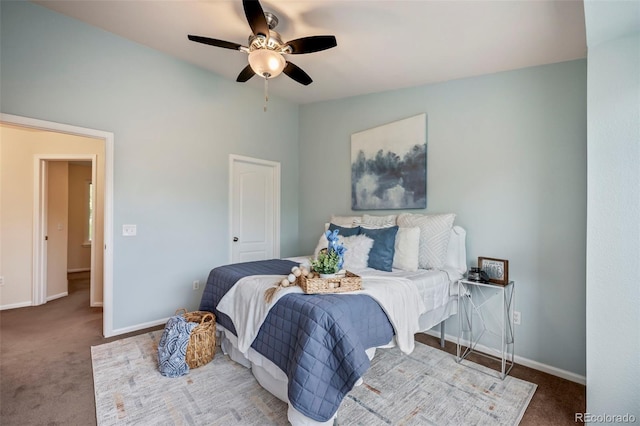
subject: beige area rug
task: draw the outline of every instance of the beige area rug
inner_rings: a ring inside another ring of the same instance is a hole
[[[287,425],[287,405],[266,391],[257,383],[249,370],[232,361],[218,350],[213,361],[178,378],[166,378],[159,373],[157,367],[157,347],[162,331],[156,331],[91,348],[94,380],[97,420],[98,425]],[[518,425],[538,385],[508,376],[504,381],[485,372],[496,373],[476,364],[473,369],[456,363],[452,355],[416,342],[416,350],[410,355],[402,355],[398,348],[378,350],[371,367],[364,377],[364,383],[348,394],[338,412],[338,425]]]

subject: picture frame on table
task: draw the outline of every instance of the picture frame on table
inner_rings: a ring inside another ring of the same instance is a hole
[[[493,258],[485,257],[478,257],[478,267],[483,271],[489,276],[489,282],[501,285],[507,285],[509,282],[509,278],[508,274],[509,270],[508,265],[508,260],[502,259]]]

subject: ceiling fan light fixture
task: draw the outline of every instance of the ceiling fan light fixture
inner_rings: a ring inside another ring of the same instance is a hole
[[[256,74],[264,78],[274,78],[281,74],[286,65],[286,61],[283,56],[283,55],[275,51],[267,49],[257,49],[259,50],[254,50],[249,53],[248,60],[251,67]]]
[[[328,35],[309,36],[283,42],[280,34],[274,30],[278,24],[278,19],[273,13],[264,11],[259,0],[242,0],[243,7],[251,32],[248,38],[248,47],[233,42],[195,35],[188,35],[188,39],[195,42],[222,48],[240,51],[247,54],[249,64],[245,66],[235,80],[241,83],[246,82],[256,74],[265,79],[265,95],[268,80],[284,73],[293,80],[300,84],[307,86],[313,82],[310,76],[293,63],[285,59],[283,55],[312,53],[330,49],[337,46],[336,36]]]

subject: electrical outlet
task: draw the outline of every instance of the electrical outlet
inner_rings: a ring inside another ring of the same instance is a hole
[[[515,325],[521,325],[521,312],[517,311],[514,311],[513,314],[513,320]]]
[[[136,236],[137,232],[137,226],[133,224],[125,224],[127,225],[122,225],[122,235],[125,236]]]
[[[199,280],[194,280],[192,284],[193,285],[193,289],[194,291],[199,289]]]
[[[0,276],[0,286],[3,286],[4,284],[4,277],[2,276]]]

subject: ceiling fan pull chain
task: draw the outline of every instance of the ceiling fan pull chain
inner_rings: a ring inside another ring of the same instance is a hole
[[[264,112],[267,112],[268,94],[268,77],[265,77],[265,97]]]

